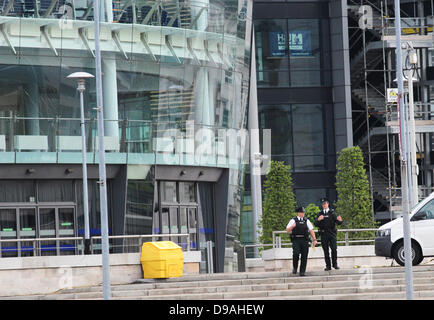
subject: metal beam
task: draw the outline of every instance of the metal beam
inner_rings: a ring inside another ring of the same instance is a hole
[[[126,59],[127,61],[128,59],[128,57],[121,44],[117,32],[113,31],[112,32],[112,37],[116,45],[121,52],[123,54]]]
[[[43,17],[46,18],[51,14],[54,8],[58,2],[60,0],[52,0],[52,3],[51,1],[50,5],[45,13]]]
[[[169,49],[172,54],[172,55],[177,61],[177,62],[181,64],[182,63],[178,56],[176,54],[173,48],[172,43],[170,39],[170,36],[168,35],[165,36],[165,41],[166,45]]]
[[[41,31],[48,44],[53,51],[56,56],[58,56],[58,52],[57,51],[53,45],[49,36],[46,29],[46,26],[42,26],[41,29]]]
[[[9,2],[6,8],[3,12],[2,14],[3,16],[7,16],[9,12],[12,8],[14,3],[14,0],[9,0]]]
[[[191,44],[192,38],[188,38],[186,39],[187,41],[187,46],[188,50],[193,58],[193,59],[196,63],[197,65],[201,65],[201,63],[197,57],[193,49]]]
[[[91,54],[93,58],[95,58],[95,54],[93,50],[91,48],[87,38],[84,34],[83,31],[84,33],[85,28],[79,28],[78,31],[80,37],[85,46]]]
[[[171,18],[169,21],[170,22],[166,25],[169,27],[172,27],[173,24],[178,17],[179,19],[180,20],[180,13],[184,6],[183,4],[182,6],[181,6],[177,8],[175,13]],[[181,24],[181,20],[180,22],[179,20],[179,24]]]
[[[198,13],[191,22],[189,28],[191,29],[197,21],[199,17],[200,17],[202,13],[207,7],[202,7]]]
[[[160,1],[157,1],[152,7],[150,11],[147,14],[141,23],[142,24],[147,24],[151,18],[154,12],[158,7],[160,5]]]
[[[0,30],[4,38],[8,45],[11,49],[15,56],[17,53],[9,38],[8,34],[5,29],[5,25],[6,26],[4,23],[0,25]]]
[[[83,15],[81,19],[84,20],[86,20],[90,13],[93,9],[93,0],[92,3],[91,2]]]
[[[210,62],[215,66],[217,66],[217,64],[214,60],[212,56],[209,51],[209,44],[208,40],[204,40],[204,46],[205,52]]]
[[[156,57],[152,51],[150,47],[148,42],[147,35],[146,33],[141,33],[140,37],[141,41],[149,55],[151,56],[152,60],[156,62],[158,61]]]

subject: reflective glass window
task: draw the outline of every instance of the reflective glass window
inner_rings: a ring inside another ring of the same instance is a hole
[[[183,203],[187,203],[196,202],[196,196],[195,187],[195,183],[193,182],[180,182],[179,185],[180,190],[180,194],[181,202]]]
[[[319,19],[288,19],[288,35],[289,57],[290,83],[291,87],[304,86],[317,86],[321,85],[321,49],[320,44]]]
[[[49,180],[45,181],[41,179],[38,183],[38,197],[40,202],[57,202],[74,201],[74,195],[73,180]]]
[[[259,121],[260,129],[271,129],[271,149],[272,159],[276,161],[282,161],[289,165],[296,170],[323,170],[325,167],[325,142],[323,116],[323,105],[301,104],[297,105],[265,105],[259,106]]]
[[[163,181],[162,180],[160,189],[161,191],[161,201],[164,202],[169,202],[176,203],[177,201],[177,197],[176,182],[168,181]]]
[[[255,37],[257,72],[257,79],[258,87],[303,87],[320,86],[324,84],[323,78],[324,68],[322,61],[322,52],[324,49],[321,43],[322,39],[327,31],[327,25],[326,20],[314,19],[267,19],[267,20],[255,20]]]
[[[322,188],[310,188],[308,189],[296,189],[294,190],[297,202],[298,203],[306,207],[310,204],[314,204],[320,207],[319,200],[320,199],[324,197],[327,197],[327,190]]]
[[[259,125],[260,129],[271,129],[271,152],[273,156],[273,160],[282,161],[292,166],[293,143],[292,130],[292,119],[290,107],[289,105],[267,105],[265,106],[259,106]]]
[[[256,50],[257,72],[258,72],[257,81],[259,87],[280,86],[288,86],[289,84],[288,64],[287,33],[287,23],[285,19],[275,19],[271,20],[257,20],[255,23],[255,38]]]
[[[307,170],[324,169],[324,135],[322,105],[304,105],[292,105],[293,123],[294,149],[294,165],[297,170]]]

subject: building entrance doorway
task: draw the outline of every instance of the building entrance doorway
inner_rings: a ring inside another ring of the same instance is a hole
[[[165,235],[159,240],[176,242],[185,251],[188,247],[192,250],[196,250],[201,252],[200,272],[205,272],[214,269],[215,254],[214,249],[215,239],[212,189],[212,185],[191,181],[163,181],[161,180],[156,182],[158,186],[157,190],[158,203],[156,203],[157,210],[154,211],[153,226],[153,233]],[[189,239],[185,236],[169,236],[172,234],[189,234]]]
[[[47,238],[75,237],[76,233],[75,206],[34,206],[0,207],[0,239],[5,240]],[[18,242],[10,241],[2,241],[0,253],[2,257],[19,257],[39,255],[61,255],[76,254],[77,250],[77,243],[73,240],[48,240],[46,241],[40,241],[37,245],[32,241],[22,241]]]
[[[162,206],[161,211],[161,234],[184,234],[188,233],[190,243],[187,243],[187,237],[165,237],[161,240],[170,240],[180,245],[185,251],[189,244],[190,250],[198,250],[198,229],[197,216],[198,206]]]

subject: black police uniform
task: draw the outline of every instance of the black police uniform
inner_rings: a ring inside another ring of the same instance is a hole
[[[338,268],[337,261],[337,243],[336,234],[337,236],[336,224],[340,225],[342,222],[337,220],[337,216],[333,209],[330,207],[327,213],[322,210],[318,213],[314,223],[318,228],[321,243],[324,253],[324,257],[326,265],[326,270],[330,270],[332,265],[336,269]],[[320,215],[324,215],[324,219],[320,221],[317,220]],[[330,257],[329,248],[331,252],[331,262]]]
[[[291,238],[293,253],[293,270],[295,273],[298,267],[299,255],[301,255],[300,275],[304,275],[306,269],[307,261],[309,246],[309,232],[307,224],[307,220],[304,216],[300,221],[298,217],[294,218],[296,225],[293,230],[292,228],[290,239]]]

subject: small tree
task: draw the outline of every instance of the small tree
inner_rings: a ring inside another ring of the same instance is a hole
[[[377,224],[374,219],[373,214],[370,194],[369,183],[364,164],[363,155],[361,149],[357,146],[349,148],[346,148],[341,151],[338,158],[336,181],[337,201],[335,204],[337,214],[342,216],[345,228],[375,228]],[[374,236],[372,231],[364,234],[358,233],[356,238],[365,238]]]
[[[318,206],[312,203],[305,208],[305,216],[313,225],[317,215],[321,210]]]
[[[267,175],[264,184],[264,195],[262,219],[258,222],[261,232],[259,239],[261,243],[266,244],[272,243],[272,231],[283,231],[291,218],[295,215],[295,207],[296,203],[293,188],[291,169],[289,165],[285,165],[284,162],[278,161],[270,161],[270,169]]]

